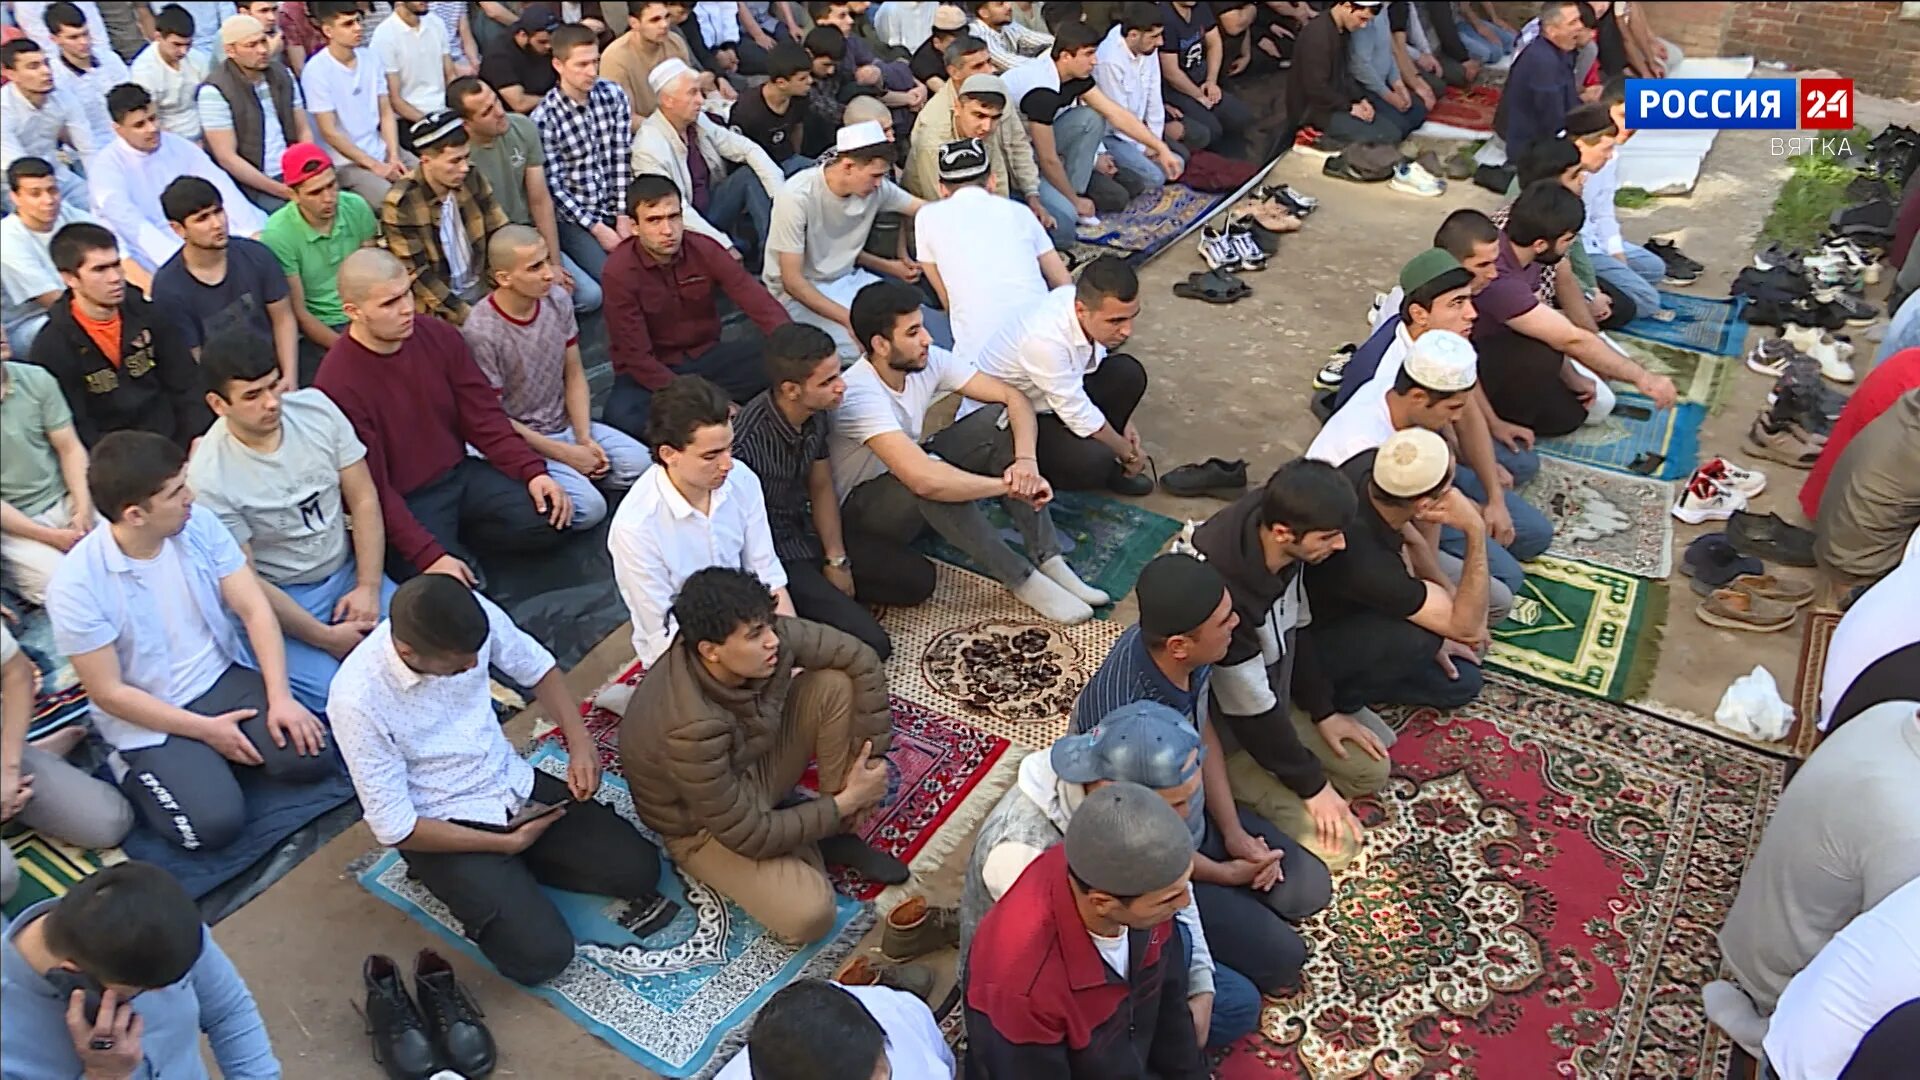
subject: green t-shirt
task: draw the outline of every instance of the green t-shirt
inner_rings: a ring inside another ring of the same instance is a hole
[[[378,232],[374,213],[362,196],[342,190],[331,232],[324,235],[315,231],[300,213],[296,204],[290,203],[270,214],[259,238],[273,253],[286,274],[300,279],[308,312],[328,327],[339,327],[347,321],[338,295],[337,276],[339,266],[349,254],[368,244]]]
[[[474,144],[471,154],[472,163],[488,180],[496,200],[512,223],[530,226],[534,224],[527,199],[524,172],[529,167],[544,167],[544,155],[538,130],[530,118],[516,113],[509,113],[507,132],[485,149]]]
[[[48,439],[49,432],[72,427],[71,412],[54,376],[42,367],[22,362],[8,362],[4,364],[5,396],[0,401],[0,499],[28,516],[36,516],[58,505],[68,494],[57,457]]]
[[[1592,292],[1597,289],[1597,279],[1591,257],[1577,236],[1568,251],[1567,258],[1573,272],[1584,290]]]

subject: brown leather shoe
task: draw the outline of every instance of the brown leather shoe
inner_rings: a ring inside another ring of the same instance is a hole
[[[1723,628],[1757,632],[1775,632],[1789,628],[1794,624],[1797,612],[1792,605],[1755,597],[1748,593],[1729,588],[1714,591],[1695,610],[1703,622]]]
[[[1784,604],[1796,608],[1810,604],[1815,598],[1815,588],[1811,583],[1796,579],[1778,577],[1772,574],[1747,574],[1734,577],[1724,588],[1745,593],[1756,599]]]
[[[874,961],[863,956],[854,958],[836,978],[837,982],[848,986],[877,985],[908,992],[929,1003],[936,978],[930,969],[918,964],[892,964]]]
[[[960,922],[958,909],[933,907],[923,897],[915,896],[904,900],[888,914],[880,947],[882,956],[895,963],[902,963],[959,944]]]

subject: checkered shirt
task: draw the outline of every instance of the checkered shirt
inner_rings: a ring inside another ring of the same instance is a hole
[[[379,212],[381,243],[415,274],[413,292],[421,313],[441,317],[458,326],[463,323],[471,306],[455,292],[440,232],[441,198],[436,196],[420,165],[391,186]],[[463,231],[470,244],[470,267],[485,268],[487,238],[510,221],[494,196],[489,182],[479,169],[471,169],[455,196]]]
[[[629,97],[619,85],[604,79],[595,83],[584,106],[576,104],[557,86],[548,92],[530,116],[541,133],[548,183],[562,216],[586,230],[599,223],[610,225],[625,211],[624,200],[632,175],[631,153],[635,135]]]

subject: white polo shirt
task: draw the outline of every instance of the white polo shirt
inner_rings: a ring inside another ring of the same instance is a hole
[[[735,461],[720,488],[712,493],[706,515],[694,508],[673,484],[665,467],[651,469],[636,483],[613,516],[608,539],[617,585],[632,618],[632,643],[641,662],[650,666],[666,649],[674,634],[667,615],[682,584],[696,571],[717,565],[750,572],[771,590],[787,586],[787,575],[774,550],[760,481],[744,462]]]
[[[977,373],[973,365],[936,345],[930,348],[926,368],[906,375],[902,390],[896,394],[881,378],[869,359],[863,358],[844,372],[846,389],[829,429],[829,454],[837,501],[843,502],[852,489],[889,471],[886,465],[865,443],[876,436],[898,431],[916,443],[920,441],[929,407],[943,394],[957,392]]]
[[[131,66],[132,80],[148,91],[154,101],[157,119],[164,130],[190,140],[198,140],[203,132],[195,99],[197,90],[208,74],[191,51],[183,56],[178,67],[171,67],[160,57],[157,44],[149,44],[136,55]]]
[[[1356,393],[1355,397],[1330,417],[1312,441],[1305,456],[1309,459],[1339,466],[1358,455],[1380,446],[1396,432],[1384,392],[1377,392],[1372,382]]]
[[[955,353],[967,358],[1010,313],[1028,308],[1049,290],[1037,261],[1054,246],[1030,209],[1014,200],[990,193],[983,186],[971,185],[956,191],[950,198],[926,204],[914,220],[920,262],[936,267],[947,290]]]
[[[386,158],[386,149],[380,128],[379,98],[386,96],[385,68],[377,53],[364,47],[356,51],[355,63],[351,68],[336,60],[328,49],[321,49],[307,59],[300,79],[308,109],[315,114],[334,112],[342,129],[359,149],[378,161]],[[351,164],[350,160],[317,134],[315,141],[323,143],[335,165]]]
[[[1005,319],[972,359],[980,371],[1011,384],[1028,398],[1037,414],[1052,413],[1077,437],[1088,438],[1107,423],[1105,415],[1086,394],[1085,379],[1099,368],[1106,355],[1105,347],[1091,340],[1080,325],[1075,309],[1075,285],[1069,284],[1054,289],[1015,316]],[[963,418],[981,406],[971,400],[962,406],[958,415]]]
[[[409,27],[398,14],[382,22],[370,41],[372,51],[378,56],[385,71],[398,76],[402,100],[428,115],[446,108],[446,100],[443,61],[450,56],[446,26],[438,16],[430,13],[420,16],[418,27]]]

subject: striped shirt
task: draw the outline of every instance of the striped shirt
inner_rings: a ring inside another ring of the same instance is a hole
[[[1209,718],[1207,689],[1212,666],[1203,666],[1189,675],[1189,687],[1182,689],[1171,682],[1152,658],[1138,623],[1124,632],[1078,697],[1072,719],[1072,733],[1083,734],[1097,726],[1103,718],[1122,706],[1139,701],[1156,701],[1169,707],[1185,716],[1204,735]],[[1202,836],[1206,820],[1204,811],[1205,789],[1195,789],[1186,820],[1198,843]]]
[[[586,230],[598,224],[612,225],[625,210],[624,199],[632,177],[631,151],[636,135],[629,95],[614,82],[602,79],[595,82],[584,105],[574,102],[558,84],[547,93],[530,116],[541,133],[548,183],[563,218]]]
[[[830,419],[824,413],[811,414],[797,431],[771,400],[771,391],[764,391],[742,407],[734,422],[734,456],[747,464],[760,479],[776,555],[783,561],[817,563],[825,554],[812,519],[807,479],[814,463],[826,460]]]

